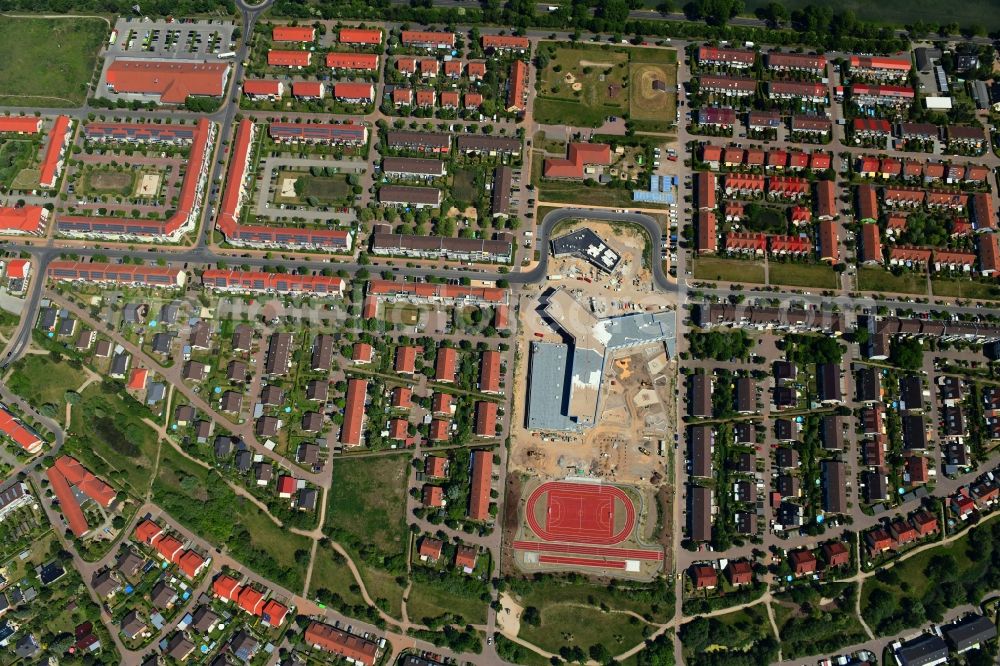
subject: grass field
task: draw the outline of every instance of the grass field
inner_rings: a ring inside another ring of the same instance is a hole
[[[835,289],[838,285],[837,275],[830,266],[818,264],[784,263],[770,262],[768,269],[769,283],[778,285],[808,287],[824,289]]]
[[[395,323],[401,323],[409,326],[416,325],[419,320],[421,309],[414,305],[410,304],[396,303],[398,304],[388,303],[384,307],[382,320]]]
[[[695,279],[703,280],[752,283],[763,284],[765,280],[763,265],[756,261],[729,259],[718,257],[696,257],[694,261],[693,274]]]
[[[358,557],[354,558],[370,596],[391,615],[400,617],[403,590],[396,581],[396,575],[378,564],[393,561],[392,566],[404,567],[409,535],[405,525],[406,491],[410,457],[405,455],[364,458],[343,458],[333,463],[333,484],[329,494],[329,502],[326,520],[326,528],[333,538]]]
[[[132,171],[117,171],[113,169],[96,169],[88,172],[85,190],[90,192],[105,193],[117,193],[128,197],[133,192],[136,173]]]
[[[36,145],[34,141],[23,139],[5,139],[0,142],[0,185],[10,187],[17,175],[31,163],[34,157]]]
[[[0,70],[0,104],[14,106],[77,106],[83,103],[89,83],[92,78],[100,45],[107,38],[110,28],[103,19],[70,17],[57,19],[0,17],[0,61],[5,64]]]
[[[352,605],[365,605],[364,600],[357,588],[357,583],[346,563],[338,553],[330,548],[318,547],[314,562],[312,577],[310,583],[310,597],[316,597],[318,590],[325,589],[338,595],[346,603]]]
[[[37,409],[46,404],[57,405],[55,419],[61,423],[64,421],[65,391],[76,390],[87,378],[83,370],[75,369],[66,361],[55,362],[50,355],[30,354],[21,358],[15,363],[8,384],[11,390],[24,398]],[[37,380],[44,376],[44,381]]]
[[[170,446],[164,444],[153,490],[155,501],[177,521],[217,546],[225,546],[230,555],[251,569],[293,591],[302,591],[305,568],[294,565],[297,551],[309,551],[311,541],[277,525],[252,502],[235,494],[223,481],[215,470],[206,469],[182,457]]]
[[[118,395],[114,384],[91,384],[82,392],[80,403],[72,408],[72,421],[66,442],[66,452],[79,458],[82,463],[98,476],[111,477],[136,497],[143,497],[149,487],[157,455],[157,436],[155,431],[141,420],[146,408],[129,397]]]
[[[39,168],[26,168],[17,173],[9,187],[14,190],[30,190],[39,188],[41,174]]]
[[[327,525],[357,537],[373,545],[385,554],[401,554],[405,552],[408,535],[405,524],[406,482],[409,469],[409,455],[337,459],[333,464],[333,483],[330,495],[327,517]]]
[[[857,277],[858,289],[862,291],[872,291],[884,293],[901,293],[927,295],[926,278],[923,274],[912,272],[904,272],[899,277],[886,270],[878,268],[859,267]]]
[[[458,594],[448,591],[438,584],[424,581],[413,581],[407,601],[407,613],[410,618],[420,622],[424,618],[432,619],[451,613],[461,615],[466,623],[481,624],[486,622],[486,610],[488,604],[475,596]]]
[[[934,296],[945,296],[965,299],[1000,300],[1000,286],[982,281],[965,278],[934,277],[931,288]]]
[[[604,612],[598,609],[566,604],[555,604],[541,610],[541,623],[536,627],[522,622],[517,636],[555,654],[564,646],[580,646],[585,652],[594,644],[604,645],[613,654],[619,654],[643,641],[642,629],[644,624],[636,618],[622,613]]]
[[[312,198],[323,204],[349,204],[353,199],[352,188],[347,178],[347,174],[335,174],[331,176],[314,176],[310,174],[296,171],[282,170],[278,175],[279,188],[282,181],[289,178],[297,180],[296,187],[296,196],[287,197],[280,194],[280,190],[275,196],[275,201],[282,203],[304,203],[307,199]]]
[[[605,606],[614,610],[631,611],[657,622],[667,622],[674,614],[674,601],[671,590],[662,582],[649,585],[638,584],[633,588],[622,582],[615,590],[586,579],[571,581],[557,576],[545,576],[529,583],[519,581],[511,585],[513,591],[522,607],[532,606],[541,609],[554,604]]]
[[[585,127],[599,127],[607,116],[622,116],[628,109],[628,93],[624,89],[628,72],[629,55],[626,49],[583,44],[572,46],[556,46],[548,66],[543,70],[538,86],[538,95],[535,102],[534,115],[537,122]]]

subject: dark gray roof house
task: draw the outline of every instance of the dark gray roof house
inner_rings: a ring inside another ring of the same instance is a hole
[[[307,487],[299,490],[297,497],[297,507],[302,510],[315,510],[318,496],[316,489]]]
[[[318,463],[319,448],[317,444],[309,442],[303,442],[299,444],[296,454],[296,458],[297,462],[310,465]]]
[[[158,332],[152,337],[151,348],[153,352],[163,355],[167,355],[170,353],[172,342],[175,334],[171,332]]]
[[[831,404],[843,402],[843,398],[840,374],[841,369],[837,364],[829,363],[817,365],[817,386],[819,397],[822,402]]]
[[[232,345],[234,350],[240,352],[246,352],[251,350],[252,342],[252,330],[250,326],[245,324],[239,324],[234,330],[232,340]]]
[[[982,615],[972,614],[956,622],[941,626],[942,633],[952,649],[959,653],[976,648],[997,637],[997,629],[994,623]]]
[[[216,458],[228,458],[233,453],[233,442],[231,437],[223,435],[220,435],[216,437],[214,444],[213,451]]]
[[[131,357],[127,352],[123,351],[114,355],[111,364],[109,373],[112,378],[124,378],[129,368]]]
[[[239,413],[242,407],[243,394],[233,391],[226,391],[223,395],[220,401],[220,410],[233,413]]]
[[[237,452],[235,462],[236,469],[241,473],[245,473],[251,470],[252,462],[252,455],[248,450],[244,449]]]
[[[712,456],[713,432],[710,426],[697,425],[689,427],[690,448],[689,452],[690,464],[690,474],[695,477],[708,478],[712,476]]]
[[[901,666],[926,666],[933,664],[945,663],[949,656],[948,648],[944,640],[934,634],[925,634],[919,637],[903,643],[896,651],[896,658]]]

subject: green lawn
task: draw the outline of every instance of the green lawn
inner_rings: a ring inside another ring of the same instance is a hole
[[[362,458],[343,458],[333,461],[333,484],[331,488],[326,522],[327,526],[342,531],[376,547],[386,554],[405,554],[408,536],[405,521],[406,493],[407,480],[410,469],[410,455],[404,454]]]
[[[92,169],[87,172],[85,185],[80,189],[87,193],[92,192],[102,194],[119,194],[123,196],[131,196],[134,189],[136,171],[120,171],[109,167]]]
[[[81,395],[80,404],[73,407],[71,425],[64,450],[77,458],[95,474],[123,485],[134,496],[142,498],[149,487],[157,453],[157,433],[140,419],[148,414],[145,407],[119,390],[119,384],[109,382],[89,385]]]
[[[838,285],[837,275],[830,266],[823,264],[786,263],[770,262],[768,269],[769,284],[792,286],[809,287],[823,289],[836,289]]]
[[[153,484],[154,501],[180,523],[215,545],[223,547],[236,559],[251,569],[296,593],[302,591],[305,567],[297,564],[299,551],[305,551],[307,558],[311,543],[309,539],[292,533],[276,524],[252,502],[234,493],[224,482],[217,471],[205,468],[181,456],[170,446],[164,444],[157,474]]]
[[[922,274],[908,271],[897,276],[886,270],[879,268],[859,267],[857,277],[858,289],[862,291],[872,291],[884,293],[901,293],[927,295],[926,276]]]
[[[5,63],[0,70],[0,104],[15,106],[77,106],[83,103],[94,72],[99,47],[109,34],[110,28],[103,19],[70,17],[57,19],[0,17],[0,62]]]
[[[86,379],[86,373],[81,369],[75,368],[65,360],[57,362],[49,355],[29,354],[24,356],[15,363],[8,384],[10,389],[22,397],[37,409],[47,404],[55,406],[54,418],[61,423],[64,421],[66,398],[65,391],[78,389]]]
[[[963,299],[1000,300],[1000,287],[996,284],[974,279],[964,278],[934,277],[932,281],[932,291],[935,296],[945,296]]]
[[[731,259],[720,257],[713,257],[701,256],[694,259],[693,275],[695,279],[715,281],[740,282],[763,284],[765,282],[764,267],[760,261]]]
[[[586,652],[595,644],[604,645],[613,655],[620,654],[642,642],[644,623],[633,617],[622,613],[604,612],[598,609],[566,604],[552,604],[541,611],[541,623],[536,627],[521,621],[519,637],[547,651],[557,653],[563,647],[580,647]]]

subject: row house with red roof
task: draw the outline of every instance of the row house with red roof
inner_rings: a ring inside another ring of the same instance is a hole
[[[767,249],[767,236],[759,232],[731,232],[725,235],[725,249],[727,252],[763,256]]]
[[[238,608],[246,613],[260,618],[266,624],[275,628],[280,627],[288,616],[289,608],[285,605],[272,598],[268,599],[268,590],[262,592],[249,582],[242,584],[236,579],[228,574],[222,573],[213,580],[212,588],[214,595],[224,601],[236,604]]]
[[[799,200],[809,195],[810,191],[810,182],[804,178],[788,176],[772,176],[767,179],[767,192],[768,198],[774,199],[791,200]]]
[[[345,28],[340,29],[338,35],[338,43],[358,47],[364,47],[377,46],[381,45],[383,34],[381,28]]]
[[[377,54],[367,53],[353,53],[331,52],[326,54],[325,59],[325,63],[326,67],[334,69],[352,71],[376,71],[378,68],[379,58]]]
[[[840,259],[840,247],[838,226],[832,219],[824,219],[819,222],[817,232],[818,244],[818,258],[823,261],[833,264],[839,263]]]
[[[940,272],[950,271],[955,272],[971,273],[977,262],[977,253],[961,251],[954,251],[935,249],[933,259],[935,271]]]
[[[926,197],[926,191],[915,187],[885,187],[882,192],[884,204],[889,208],[902,208],[917,209],[924,205]]]
[[[166,562],[177,565],[186,577],[193,580],[210,565],[211,558],[206,558],[191,548],[186,548],[183,543],[153,520],[146,517],[136,528],[133,534],[134,539],[150,547]]]
[[[242,89],[245,96],[250,99],[256,101],[264,100],[271,101],[276,101],[283,97],[284,93],[284,82],[277,80],[252,79],[244,81]]]
[[[719,76],[703,76],[698,79],[699,91],[703,93],[711,93],[721,95],[737,97],[744,97],[754,95],[757,88],[757,82],[753,79],[741,77]]]
[[[783,235],[772,235],[768,237],[768,244],[769,250],[772,255],[797,257],[805,256],[811,254],[813,249],[812,244],[808,237],[803,236]]]
[[[765,190],[766,181],[765,177],[761,175],[740,173],[731,173],[724,176],[723,187],[725,193],[729,196],[742,196],[746,197],[759,195],[763,195]]]
[[[827,58],[821,54],[816,55],[800,53],[784,53],[775,51],[765,55],[765,65],[770,70],[780,72],[802,72],[818,75],[825,73],[827,63]]]
[[[747,69],[753,66],[756,58],[756,52],[751,50],[731,49],[705,45],[699,47],[695,55],[696,64],[704,66],[724,67],[738,69]]]
[[[930,265],[932,257],[932,249],[906,245],[898,245],[890,248],[889,253],[889,265],[924,270]]]
[[[851,127],[853,136],[857,138],[866,139],[881,139],[890,137],[892,133],[892,129],[890,124],[887,120],[879,118],[855,118],[852,122]]]
[[[910,59],[905,57],[852,56],[849,60],[849,71],[852,78],[860,78],[883,81],[887,80],[894,81],[906,80],[912,65]]]
[[[829,101],[827,84],[812,82],[786,81],[773,81],[768,83],[768,97],[773,100],[803,100],[826,105]]]
[[[850,100],[860,106],[888,106],[893,107],[908,106],[914,101],[915,95],[913,88],[908,86],[855,84],[850,87]]]

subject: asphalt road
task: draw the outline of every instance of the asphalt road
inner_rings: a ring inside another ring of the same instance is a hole
[[[562,208],[549,212],[542,221],[538,234],[538,247],[542,250],[539,263],[531,270],[508,274],[506,278],[511,284],[532,284],[540,282],[545,279],[549,255],[548,246],[552,230],[560,223],[566,220],[583,218],[607,222],[616,222],[632,224],[641,227],[649,237],[652,256],[652,275],[657,287],[664,291],[673,292],[677,291],[677,285],[669,280],[663,271],[663,261],[660,238],[663,232],[662,228],[653,217],[638,213],[617,213],[612,211]]]

